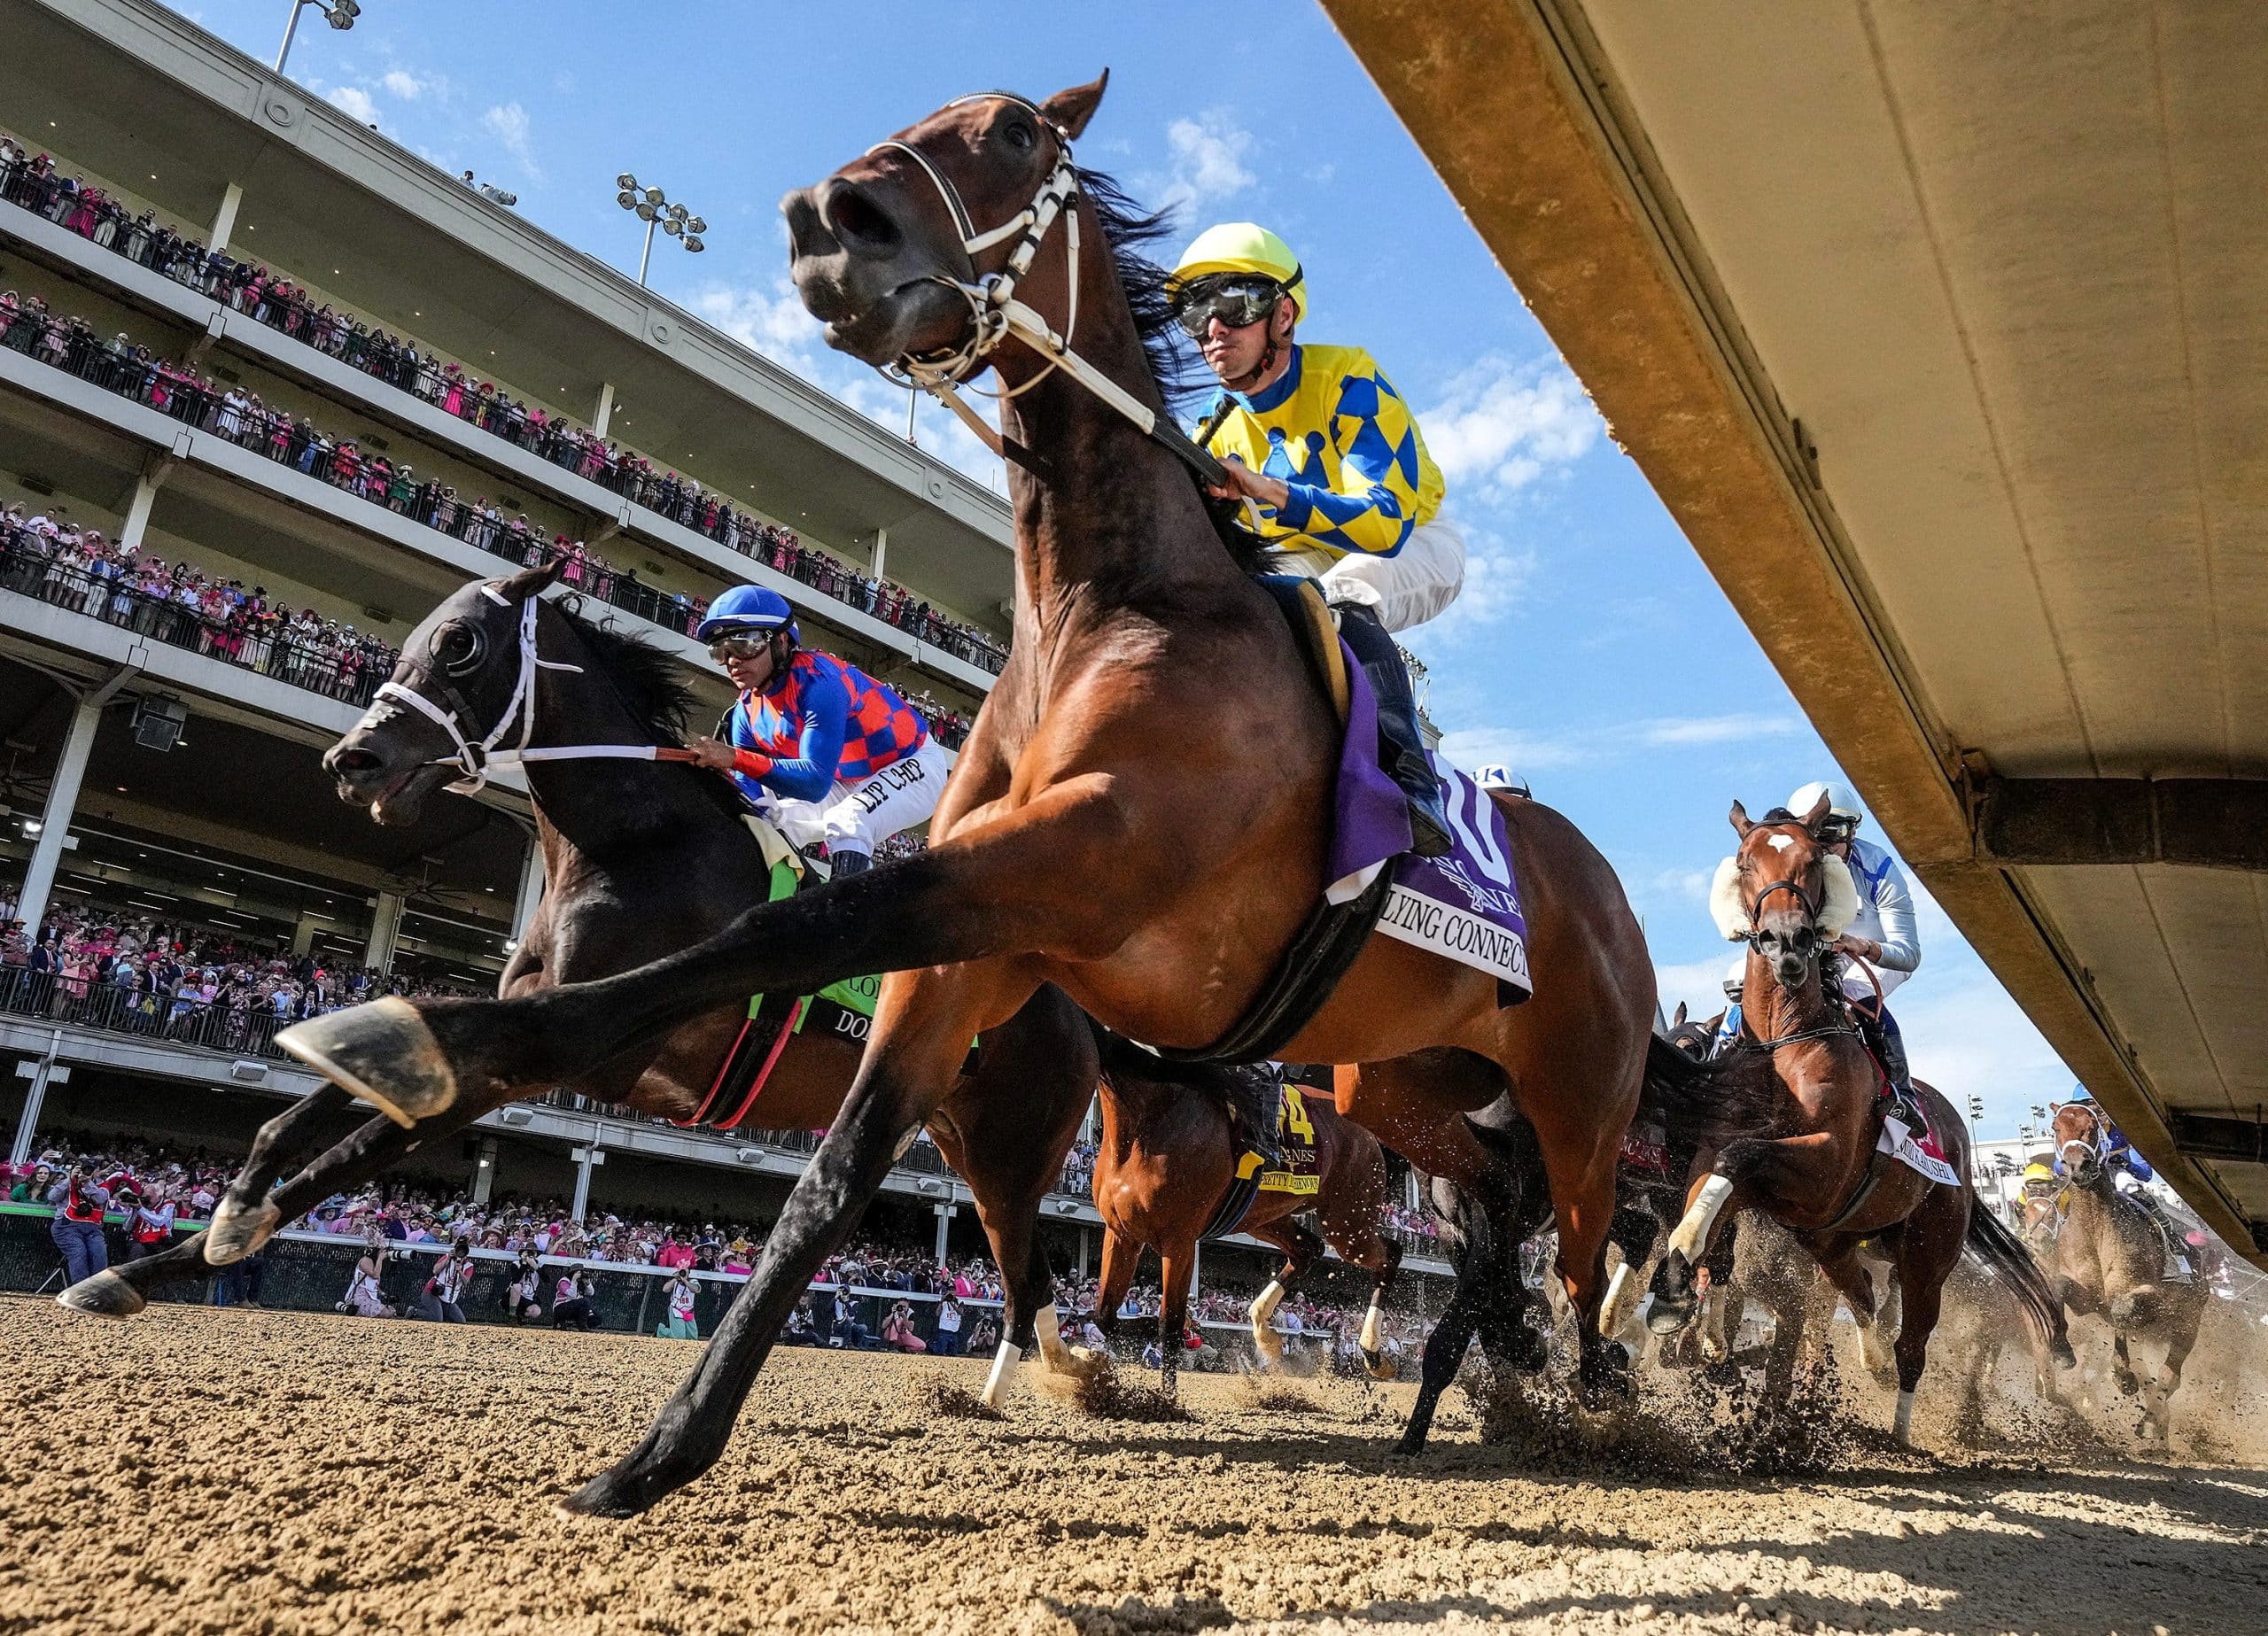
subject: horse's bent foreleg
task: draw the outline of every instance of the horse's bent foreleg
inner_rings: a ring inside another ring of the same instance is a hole
[[[313,1126],[351,1105],[353,1098],[344,1088],[327,1082],[282,1113],[264,1123],[257,1133],[245,1165],[216,1206],[202,1246],[203,1260],[213,1267],[227,1266],[256,1251],[284,1220],[269,1193]]]
[[[738,1414],[780,1330],[827,1255],[837,1247],[951,1085],[968,1044],[995,1008],[1010,1014],[1029,993],[1004,994],[1012,980],[998,972],[926,972],[893,977],[883,983],[872,1042],[842,1112],[792,1190],[755,1269],[696,1364],[630,1454],[562,1501],[571,1512],[618,1517],[635,1516],[705,1471],[723,1452]]]
[[[1247,1312],[1257,1359],[1263,1369],[1272,1368],[1280,1362],[1283,1344],[1272,1326],[1272,1318],[1291,1289],[1312,1261],[1323,1255],[1324,1244],[1315,1235],[1294,1221],[1287,1220],[1244,1229],[1251,1236],[1280,1249],[1285,1258],[1277,1275],[1254,1300]]]
[[[472,1121],[479,1110],[470,1106],[415,1128],[400,1127],[383,1116],[371,1118],[269,1196],[275,1226],[294,1219],[340,1188],[360,1183],[435,1137],[449,1135]],[[201,1275],[207,1265],[206,1232],[200,1230],[155,1255],[107,1269],[63,1291],[58,1302],[74,1310],[101,1316],[131,1316],[144,1308],[150,1291],[177,1277]]]
[[[662,1036],[706,1010],[773,990],[808,991],[851,976],[920,970],[1033,951],[1101,956],[1120,946],[1130,927],[1126,919],[1153,882],[1129,880],[1128,814],[1107,779],[1074,779],[1052,787],[1007,815],[957,834],[934,849],[785,900],[755,905],[707,940],[619,975],[498,1000],[393,998],[307,1020],[277,1035],[278,1044],[400,1121],[430,1116],[466,1093],[562,1083]],[[1100,896],[1064,885],[1105,879],[1125,881],[1123,891]],[[1006,1020],[1006,1014],[973,1018],[976,1033]]]
[[[1160,1246],[1161,1294],[1158,1330],[1161,1393],[1170,1398],[1177,1392],[1177,1375],[1186,1331],[1186,1317],[1195,1268],[1195,1245],[1194,1242]]]
[[[1363,1353],[1366,1369],[1375,1379],[1391,1380],[1398,1371],[1382,1354],[1382,1329],[1386,1301],[1401,1268],[1402,1251],[1399,1243],[1381,1233],[1376,1241],[1385,1259],[1375,1273],[1371,1298],[1358,1335],[1358,1345]]]

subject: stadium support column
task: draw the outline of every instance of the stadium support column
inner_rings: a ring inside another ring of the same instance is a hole
[[[871,556],[870,573],[877,581],[884,577],[886,570],[888,531],[886,527],[878,527],[875,531]]]
[[[104,708],[138,666],[125,663],[113,668],[100,685],[78,696],[37,826],[33,852],[26,871],[17,916],[35,937],[45,911]]]
[[[50,1084],[64,1082],[71,1077],[71,1066],[57,1062],[63,1030],[54,1029],[47,1052],[35,1063],[27,1059],[17,1063],[17,1075],[31,1081],[9,1158],[10,1163],[20,1172],[27,1167],[45,1095]],[[35,1204],[44,1204],[44,1199],[34,1199]]]
[[[243,198],[243,190],[238,183],[231,182],[227,184],[208,236],[208,253],[217,254],[226,250]]]
[[[364,965],[380,971],[391,973],[404,903],[400,894],[382,890],[376,896],[371,926],[363,957]]]
[[[471,1187],[471,1202],[478,1206],[485,1206],[491,1197],[497,1165],[498,1144],[493,1137],[482,1137],[478,1142],[476,1161]]]
[[[937,1220],[935,1244],[935,1260],[939,1266],[944,1265],[947,1260],[950,1224],[959,1213],[957,1205],[949,1203],[932,1206]]]
[[[615,392],[612,382],[602,382],[601,396],[593,420],[593,432],[602,438],[607,435],[615,401]]]
[[[578,1167],[569,1219],[579,1222],[587,1213],[593,1168],[605,1162],[605,1155],[594,1143],[573,1150],[571,1155]]]

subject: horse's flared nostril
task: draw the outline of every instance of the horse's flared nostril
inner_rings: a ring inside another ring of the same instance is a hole
[[[381,758],[373,752],[364,748],[343,747],[332,749],[323,759],[324,767],[335,776],[354,777],[377,771],[382,764]]]
[[[860,184],[839,178],[826,183],[817,198],[819,222],[845,249],[856,253],[872,255],[889,254],[900,247],[903,235],[890,213]]]

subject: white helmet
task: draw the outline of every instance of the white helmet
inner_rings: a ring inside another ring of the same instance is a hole
[[[1748,957],[1744,953],[1735,958],[1726,973],[1721,985],[1728,1001],[1737,1002],[1741,999],[1744,988]]]
[[[1829,800],[1829,818],[1844,821],[1849,834],[1855,834],[1863,818],[1863,814],[1855,797],[1847,787],[1836,783],[1816,780],[1804,784],[1791,794],[1786,804],[1786,810],[1799,818],[1806,815],[1823,795]]]

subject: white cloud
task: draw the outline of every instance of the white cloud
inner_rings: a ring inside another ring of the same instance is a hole
[[[489,107],[482,116],[481,124],[518,163],[528,176],[540,181],[542,173],[533,153],[530,117],[523,106],[517,101]]]
[[[1697,1020],[1711,1018],[1725,1009],[1724,981],[1744,955],[1738,949],[1728,945],[1724,954],[1689,962],[1656,965],[1658,1004],[1666,1020],[1681,1002],[1687,1005],[1689,1017]]]
[[[825,346],[821,326],[806,310],[789,281],[783,277],[770,291],[718,285],[704,288],[691,299],[692,309],[723,331],[864,414],[897,435],[903,436],[906,423],[906,393],[883,381],[874,370]],[[920,446],[996,491],[1004,488],[1003,469],[998,458],[942,406],[924,403],[916,413]],[[982,414],[983,399],[972,400]]]
[[[1573,374],[1556,358],[1521,363],[1490,355],[1452,378],[1440,403],[1418,415],[1427,446],[1456,494],[1467,484],[1488,498],[1503,500],[1549,472],[1573,464],[1595,446],[1605,428]]]
[[[1469,768],[1487,763],[1505,764],[1517,777],[1531,771],[1609,761],[1640,752],[1671,751],[1798,734],[1805,729],[1798,717],[1735,714],[1708,717],[1651,718],[1542,733],[1495,728],[1463,729],[1442,735],[1442,754],[1454,764]]]
[[[1157,197],[1161,208],[1183,208],[1229,198],[1253,186],[1258,178],[1244,163],[1256,143],[1253,134],[1235,125],[1223,112],[1212,111],[1194,118],[1177,118],[1168,126],[1169,166],[1163,176],[1145,178],[1146,190]]]
[[[378,121],[377,109],[367,90],[353,87],[338,87],[327,93],[327,100],[357,122],[367,125],[376,125]]]
[[[402,101],[417,100],[429,88],[427,82],[403,70],[394,69],[382,76],[380,83],[388,93]]]

